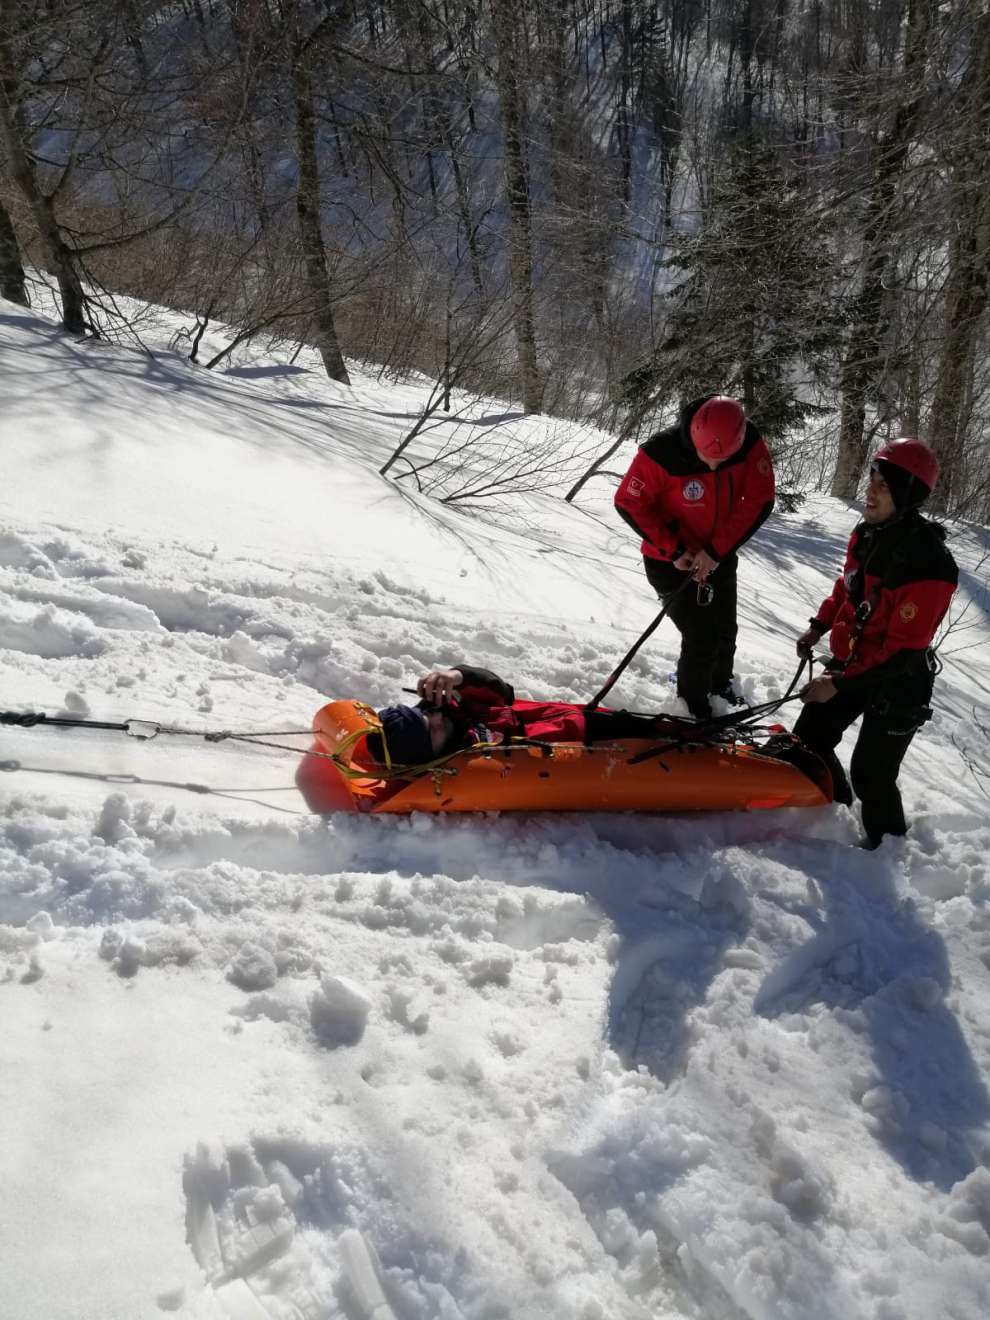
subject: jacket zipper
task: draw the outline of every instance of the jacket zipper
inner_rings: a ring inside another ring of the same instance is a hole
[[[719,480],[720,474],[717,467],[714,472],[715,497],[712,524],[708,540],[711,545],[714,536],[718,518],[719,502]]]

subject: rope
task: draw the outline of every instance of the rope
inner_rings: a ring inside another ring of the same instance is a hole
[[[430,774],[457,773],[450,763],[466,755],[475,756],[507,755],[535,748],[549,758],[558,749],[579,749],[585,752],[620,750],[622,743],[552,742],[520,737],[497,743],[480,743],[455,750],[415,766],[395,766],[388,757],[387,739],[382,738],[387,764],[373,768],[355,767],[347,757],[359,740],[382,727],[374,710],[359,703],[369,722],[343,739],[333,753],[275,742],[269,739],[287,736],[312,736],[312,730],[239,731],[227,730],[197,730],[136,719],[114,722],[48,716],[40,712],[0,711],[0,725],[30,728],[44,725],[116,731],[145,740],[161,735],[198,737],[209,743],[232,741],[331,761],[344,778],[384,781],[414,779]],[[810,656],[803,658],[783,697],[741,711],[699,722],[670,718],[676,732],[660,743],[637,754],[629,763],[635,764],[682,744],[705,742],[716,744],[732,731],[758,731],[757,722],[800,695],[794,692],[807,662],[810,680],[815,660]],[[665,616],[665,608],[615,672],[603,692],[607,692],[640,645]]]
[[[807,663],[810,682],[815,661],[811,655],[800,658],[798,667],[787,689],[782,697],[734,712],[700,721],[681,720],[681,734],[640,752],[630,760],[630,764],[638,764],[675,747],[693,742],[717,744],[724,735],[733,734],[733,741],[738,741],[738,732],[745,730],[751,737],[762,730],[759,722],[777,711],[781,706],[800,697],[801,693],[795,691]]]
[[[634,643],[610,675],[603,687],[584,707],[586,713],[593,710],[601,704],[605,697],[621,676],[640,648],[646,642],[666,616],[674,599],[694,580],[688,575],[679,587],[667,598],[662,609]]]
[[[49,716],[41,712],[26,712],[0,711],[0,725],[29,728],[44,724],[59,727],[75,727],[124,732],[137,738],[149,739],[160,734],[200,737],[210,742],[252,737],[311,736],[311,729],[241,731],[220,730],[216,731],[191,729],[132,718],[122,722],[107,722],[67,717]]]

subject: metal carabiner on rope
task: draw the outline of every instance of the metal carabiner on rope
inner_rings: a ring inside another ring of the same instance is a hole
[[[703,579],[698,582],[696,596],[698,607],[705,608],[711,605],[714,598],[715,592],[714,586],[706,579]]]

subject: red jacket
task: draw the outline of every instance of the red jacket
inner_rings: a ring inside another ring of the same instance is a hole
[[[582,741],[585,734],[585,719],[583,707],[570,703],[517,701],[511,686],[489,671],[458,664],[463,677],[462,684],[456,689],[457,705],[447,712],[453,720],[457,737],[466,745],[490,741],[500,742],[516,736],[546,741]]]
[[[945,544],[945,529],[925,519],[914,509],[891,522],[872,526],[861,522],[854,530],[848,544],[843,574],[836,580],[831,595],[822,603],[811,623],[823,633],[830,630],[829,644],[837,665],[836,686],[844,691],[869,686],[882,678],[893,678],[904,664],[923,654],[931,644],[958,584],[958,569]]]
[[[616,493],[614,503],[621,516],[641,535],[643,556],[673,561],[686,551],[704,550],[719,562],[740,547],[765,520],[773,509],[775,494],[774,473],[769,451],[753,424],[748,422],[743,447],[713,471],[700,459],[690,439],[690,420],[705,400],[701,398],[683,409],[678,425],[660,431],[640,448]]]

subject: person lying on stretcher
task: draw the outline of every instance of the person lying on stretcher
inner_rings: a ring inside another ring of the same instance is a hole
[[[386,762],[382,739],[387,743],[388,760],[395,765],[421,765],[447,754],[479,744],[499,744],[518,737],[539,741],[577,742],[653,736],[667,717],[639,716],[600,708],[587,713],[581,705],[561,702],[539,702],[516,700],[512,686],[490,671],[458,663],[456,667],[431,671],[419,679],[416,690],[421,700],[414,706],[395,705],[378,712],[383,732],[368,735],[367,749],[376,762]]]

